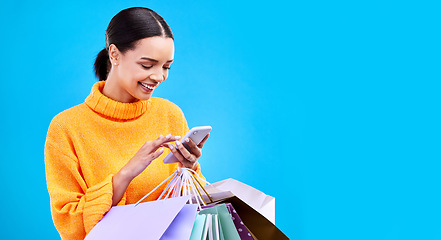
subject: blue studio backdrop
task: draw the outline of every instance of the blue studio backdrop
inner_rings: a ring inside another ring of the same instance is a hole
[[[47,129],[52,118],[61,111],[83,102],[96,80],[93,74],[93,63],[96,55],[104,46],[105,30],[111,18],[122,9],[135,6],[150,7],[164,17],[174,31],[176,52],[169,78],[155,91],[154,96],[168,99],[181,107],[190,126],[211,125],[213,130],[201,160],[204,174],[211,183],[232,177],[276,197],[276,224],[290,239],[309,240],[336,239],[342,240],[365,239],[441,239],[440,148],[440,55],[440,5],[435,1],[178,1],[4,1],[0,2],[0,65],[1,159],[0,178],[2,185],[0,224],[2,239],[60,239],[51,219],[44,167],[44,146]]]

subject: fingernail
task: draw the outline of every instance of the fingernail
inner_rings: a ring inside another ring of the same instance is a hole
[[[176,140],[176,145],[179,146],[181,145],[181,142],[177,141]]]
[[[175,136],[176,141],[177,140],[181,138],[180,136]]]
[[[187,138],[184,140],[188,143],[189,142],[189,138]]]
[[[171,134],[168,134],[166,137],[168,140],[171,136]]]
[[[162,133],[161,135],[160,133],[159,137],[163,137]]]

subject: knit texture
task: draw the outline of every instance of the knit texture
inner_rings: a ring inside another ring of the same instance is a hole
[[[167,100],[153,97],[146,101],[140,101],[133,103],[123,103],[115,101],[103,95],[102,91],[105,81],[95,83],[91,92],[84,103],[64,111],[54,117],[49,126],[45,147],[45,157],[47,184],[51,202],[51,210],[54,223],[62,239],[83,239],[111,207],[113,191],[112,177],[128,162],[146,141],[154,140],[161,134],[165,136],[171,134],[183,137],[189,130],[184,115],[179,107]],[[166,147],[163,154],[155,160],[139,175],[130,184],[118,205],[135,203],[175,171],[177,164],[165,164],[161,161],[170,152]],[[162,191],[163,186],[145,200],[149,201],[156,199]],[[202,176],[198,165],[197,172]]]

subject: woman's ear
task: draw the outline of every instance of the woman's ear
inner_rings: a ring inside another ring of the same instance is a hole
[[[109,58],[112,65],[117,65],[119,64],[118,60],[119,60],[120,53],[117,47],[113,44],[112,43],[109,47]]]

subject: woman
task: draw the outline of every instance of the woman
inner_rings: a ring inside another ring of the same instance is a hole
[[[179,164],[165,164],[161,161],[170,150],[178,160],[180,166],[194,169],[200,174],[198,159],[201,155],[201,149],[208,136],[197,146],[189,139],[185,139],[190,147],[190,152],[177,141],[189,130],[183,112],[175,105],[167,100],[151,97],[154,90],[166,79],[174,57],[174,40],[171,30],[163,18],[150,9],[137,7],[123,10],[113,17],[106,31],[106,47],[98,54],[95,64],[96,74],[100,81],[93,85],[91,93],[82,104],[66,110],[54,117],[49,127],[45,148],[45,156],[47,183],[51,201],[51,210],[55,226],[63,239],[83,239],[86,235],[112,206],[126,204],[133,204],[176,170]],[[159,189],[146,200],[153,200],[158,197],[162,189]]]

